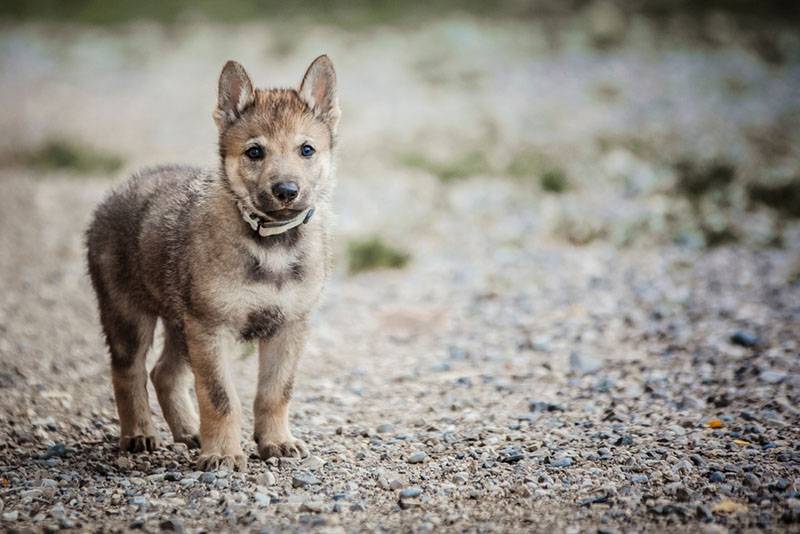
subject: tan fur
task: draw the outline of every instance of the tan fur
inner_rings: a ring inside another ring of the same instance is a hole
[[[241,444],[241,408],[227,358],[234,338],[259,338],[259,382],[255,408],[255,435],[261,457],[306,454],[306,445],[293,437],[288,425],[288,404],[296,366],[307,335],[307,320],[320,296],[330,265],[330,200],[334,182],[334,152],[339,112],[335,89],[335,75],[329,59],[323,55],[310,66],[299,89],[256,90],[242,66],[228,61],[220,77],[218,105],[213,117],[219,128],[220,172],[180,167],[164,167],[135,176],[100,205],[87,235],[89,266],[100,309],[100,316],[112,356],[112,373],[121,426],[120,447],[130,450],[150,450],[159,444],[147,406],[145,359],[157,318],[163,321],[166,333],[164,350],[151,375],[162,410],[175,440],[202,448],[197,464],[204,469],[223,467],[245,470],[246,460]],[[261,237],[243,220],[239,205],[265,220],[283,220],[312,206],[317,211],[309,222],[279,235]],[[296,197],[281,198],[275,186],[290,181],[296,185]],[[192,382],[197,396],[200,420],[189,395]],[[263,158],[249,156],[252,146],[262,147]],[[313,145],[315,152],[308,156],[300,148]]]

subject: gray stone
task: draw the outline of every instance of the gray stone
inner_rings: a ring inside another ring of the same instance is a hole
[[[411,464],[422,463],[428,459],[428,454],[423,451],[415,451],[410,454],[407,458],[407,462]]]

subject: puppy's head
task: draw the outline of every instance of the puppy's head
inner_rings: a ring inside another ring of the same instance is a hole
[[[324,55],[314,60],[306,72],[298,89],[255,89],[244,68],[233,60],[226,63],[220,76],[218,102],[214,117],[219,130],[219,148],[226,180],[235,196],[245,207],[270,220],[288,220],[307,208],[315,205],[328,194],[332,178],[333,152],[337,124],[340,114],[336,92],[336,75],[330,59]]]

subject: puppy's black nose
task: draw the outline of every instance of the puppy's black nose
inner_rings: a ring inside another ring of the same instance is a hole
[[[299,187],[297,183],[292,181],[280,182],[273,185],[272,190],[273,195],[280,201],[284,203],[288,203],[294,200],[297,196],[299,192]]]

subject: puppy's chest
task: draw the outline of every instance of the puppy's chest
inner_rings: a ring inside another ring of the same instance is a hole
[[[311,246],[291,248],[280,247],[264,250],[254,246],[242,248],[240,268],[223,282],[217,292],[218,304],[233,328],[245,339],[271,337],[285,322],[299,319],[307,315],[318,300],[324,281],[324,259],[318,247]]]

